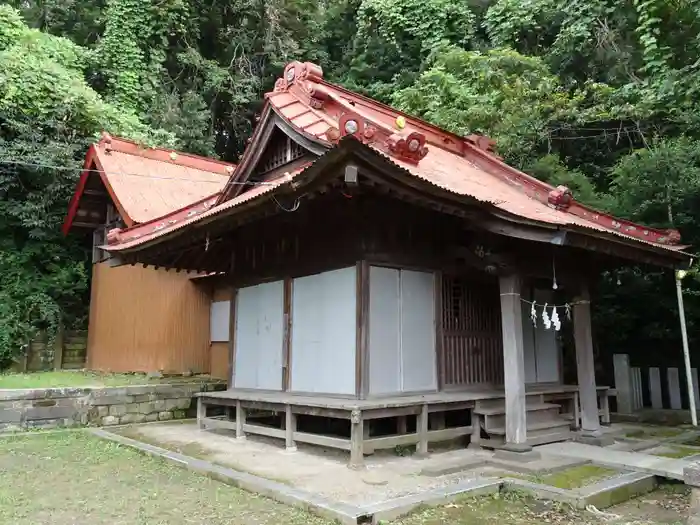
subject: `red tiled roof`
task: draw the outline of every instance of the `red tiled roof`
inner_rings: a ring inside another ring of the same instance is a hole
[[[120,213],[128,226],[151,221],[219,193],[235,169],[235,165],[177,151],[159,148],[144,148],[135,143],[104,134],[102,139],[89,149],[81,176],[69,207],[69,211],[63,226],[63,232],[67,233],[75,216],[88,176],[96,169]]]
[[[123,230],[116,231],[109,234],[108,239],[109,245],[104,247],[112,251],[124,250],[153,239],[181,229],[189,225],[215,215],[266,194],[288,182],[306,169],[310,164],[306,164],[269,183],[259,184],[236,197],[221,204],[214,206],[218,195],[213,196],[203,201],[184,208],[168,216]]]
[[[577,203],[566,187],[555,188],[507,165],[491,151],[492,141],[484,137],[461,137],[399,112],[387,106],[324,81],[319,67],[308,63],[293,62],[287,66],[283,77],[277,81],[274,92],[266,94],[267,102],[275,112],[306,138],[330,148],[348,135],[384,156],[410,174],[444,190],[491,205],[496,213],[556,227],[593,230],[674,251],[684,249],[679,245],[680,237],[677,231],[649,228],[620,219]],[[115,251],[130,248],[236,206],[264,194],[298,174],[301,169],[284,179],[268,185],[256,187],[221,203],[195,218],[147,234],[142,230],[136,238],[129,229],[120,233],[117,243],[108,247]],[[219,200],[226,199],[229,194],[226,189]],[[236,182],[238,173],[233,173],[232,181]]]

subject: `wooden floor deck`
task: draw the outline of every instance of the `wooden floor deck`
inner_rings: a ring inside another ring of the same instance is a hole
[[[453,411],[473,411],[480,403],[496,401],[505,398],[503,388],[483,387],[460,391],[380,397],[362,400],[327,396],[237,389],[215,392],[198,393],[198,421],[201,428],[213,428],[234,430],[237,438],[244,438],[248,433],[284,439],[288,450],[295,450],[297,441],[350,451],[350,466],[362,466],[364,454],[370,454],[378,449],[386,449],[415,444],[417,454],[427,454],[429,443],[448,440],[471,435],[474,443],[479,443],[480,424],[472,425],[467,418],[460,426],[445,427],[445,413]],[[578,423],[578,385],[534,385],[526,388],[526,395],[534,404],[568,399],[572,407],[570,418],[575,428]],[[350,428],[350,436],[335,436],[298,431],[297,416],[316,416],[348,420]],[[395,418],[396,432],[390,435],[373,435],[374,419]],[[278,424],[272,425],[253,420],[252,415],[260,411],[279,414]],[[607,405],[607,386],[598,388],[601,401],[601,416],[609,421]],[[226,418],[208,416],[208,407],[225,407]],[[407,432],[407,416],[415,417],[415,431]]]
[[[231,389],[224,391],[200,393],[196,395],[211,400],[213,405],[215,400],[252,401],[264,403],[301,406],[348,411],[357,410],[369,410],[406,407],[427,404],[455,403],[504,398],[505,394],[503,388],[485,387],[459,391],[448,391],[411,395],[400,395],[388,397],[378,397],[362,400],[322,395],[297,394],[290,392],[280,392],[237,389]],[[550,395],[555,394],[572,394],[578,391],[578,385],[533,385],[526,388],[526,396]],[[599,386],[598,391],[607,390],[609,387]]]

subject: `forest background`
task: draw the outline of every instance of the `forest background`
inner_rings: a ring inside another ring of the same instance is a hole
[[[243,150],[262,105],[262,99],[289,60],[309,60],[322,65],[325,77],[459,134],[483,133],[497,140],[499,153],[511,164],[547,182],[570,186],[578,200],[653,226],[678,228],[685,242],[700,247],[700,0],[21,0],[0,5],[0,367],[17,354],[38,328],[86,327],[90,267],[85,248],[75,237],[62,238],[59,230],[88,145],[104,130],[117,135],[235,162]],[[664,357],[666,366],[679,365],[682,358],[672,272],[639,267],[624,267],[600,277],[594,303],[596,341],[605,351]],[[700,282],[694,272],[684,281],[691,347],[700,343]]]

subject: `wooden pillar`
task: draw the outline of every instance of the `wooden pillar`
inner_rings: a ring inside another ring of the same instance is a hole
[[[586,436],[599,437],[601,433],[597,398],[593,349],[590,306],[590,297],[587,285],[583,284],[579,296],[574,300],[573,312],[574,332],[580,405],[581,409],[581,423],[582,435]]]
[[[363,452],[364,448],[364,423],[361,411],[359,410],[352,410],[350,419],[351,425],[350,462],[348,467],[355,469],[360,469],[364,467],[364,456]]]
[[[521,291],[521,284],[520,277],[516,274],[501,276],[499,280],[500,288],[504,360],[504,372],[506,420],[506,445],[510,445],[514,449],[527,450],[526,417],[525,379],[524,360]]]
[[[245,439],[245,435],[244,428],[246,417],[246,412],[245,408],[243,408],[240,399],[236,403],[236,439]]]
[[[610,408],[609,403],[609,394],[607,390],[600,392],[599,396],[600,402],[600,408],[602,412],[601,421],[602,424],[608,426],[611,424]]]
[[[468,448],[473,449],[481,449],[481,422],[482,416],[476,413],[473,408],[471,414],[471,419],[472,429],[471,436]]]
[[[417,456],[424,457],[428,456],[428,451],[429,409],[428,404],[423,404],[421,411],[417,418],[417,431],[419,440],[416,447],[416,452]]]
[[[284,422],[286,442],[286,452],[296,452],[297,448],[294,439],[294,434],[297,428],[296,415],[292,411],[292,406],[288,404],[285,408],[285,417]]]
[[[446,428],[445,413],[443,412],[438,412],[430,414],[432,420],[431,425],[434,430],[442,430]]]
[[[398,416],[397,419],[397,434],[400,435],[405,435],[407,432],[407,420],[406,416]]]

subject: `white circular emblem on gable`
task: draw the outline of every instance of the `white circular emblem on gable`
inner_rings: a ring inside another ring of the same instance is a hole
[[[358,130],[358,125],[356,121],[354,120],[347,120],[344,127],[347,134],[355,134]]]

